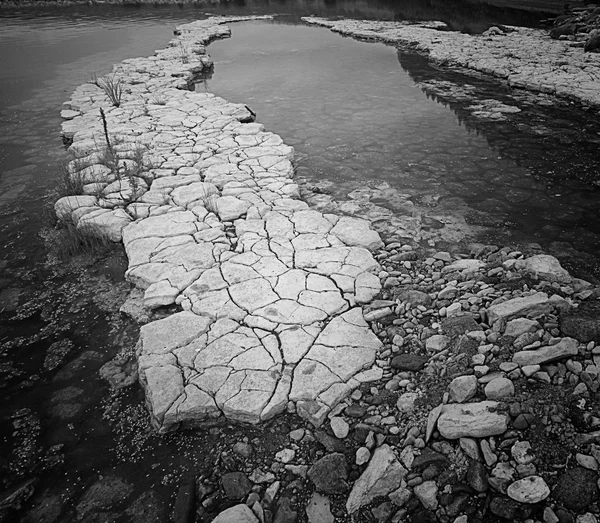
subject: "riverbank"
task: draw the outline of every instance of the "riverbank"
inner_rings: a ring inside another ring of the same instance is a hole
[[[343,35],[366,41],[381,42],[420,52],[426,53],[432,63],[446,67],[461,67],[490,75],[505,81],[512,87],[547,94],[593,107],[596,111],[600,104],[600,90],[597,85],[600,74],[600,53],[584,53],[582,42],[551,39],[546,31],[516,27],[492,28],[482,35],[469,35],[461,33],[442,31],[437,27],[427,27],[421,24],[405,24],[398,22],[343,20],[334,21],[315,17],[303,17],[304,22],[329,28]]]
[[[595,456],[598,374],[596,363],[598,314],[594,307],[600,291],[591,284],[571,277],[553,258],[512,249],[473,244],[469,251],[424,250],[398,238],[386,238],[386,246],[366,222],[314,211],[297,198],[298,187],[291,181],[293,150],[254,121],[251,109],[187,89],[211,63],[203,47],[212,39],[229,35],[222,23],[242,18],[222,18],[182,26],[169,48],[150,58],[127,60],[115,68],[114,81],[122,80],[123,97],[114,108],[98,84],[82,85],[65,108],[63,133],[77,157],[70,165],[71,175],[85,194],[57,201],[57,213],[85,232],[102,232],[115,240],[123,239],[129,259],[128,280],[140,289],[122,309],[144,323],[137,350],[140,378],[155,427],[162,429],[211,424],[221,417],[255,424],[287,411],[301,415],[275,427],[286,436],[268,450],[262,438],[233,440],[219,450],[218,465],[179,490],[175,515],[196,510],[201,521],[210,519],[225,506],[243,502],[216,521],[256,521],[270,513],[276,521],[331,521],[333,517],[400,521],[407,517],[458,522],[545,516],[591,511],[584,521],[593,521],[598,463]],[[113,503],[97,503],[101,491],[118,489],[119,481],[102,477],[79,501],[77,512],[92,518],[127,501],[126,494]],[[562,472],[566,452],[576,454],[580,467]],[[105,109],[107,133],[98,114]]]

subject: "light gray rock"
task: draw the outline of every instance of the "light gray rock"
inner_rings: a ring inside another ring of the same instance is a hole
[[[477,392],[478,382],[477,378],[473,375],[467,376],[460,376],[454,379],[449,385],[448,391],[451,400],[457,403],[462,403],[472,398],[475,394]]]
[[[527,350],[518,352],[513,355],[512,361],[522,366],[540,365],[554,361],[574,356],[578,354],[578,341],[573,338],[563,338],[560,342],[554,345],[547,346],[543,346],[535,350]]]
[[[510,379],[502,377],[500,377],[491,380],[486,386],[484,390],[487,400],[501,400],[509,397],[514,395],[515,390],[514,385]]]
[[[516,338],[524,333],[533,332],[539,328],[539,324],[537,321],[525,318],[516,318],[516,319],[509,321],[506,326],[504,333],[505,335],[510,336]]]
[[[485,267],[485,263],[481,260],[469,259],[462,259],[454,262],[442,268],[442,273],[459,272],[465,274],[471,274],[477,272]]]
[[[437,495],[438,489],[436,482],[432,480],[429,480],[415,486],[413,490],[415,495],[421,502],[426,509],[433,511],[437,509],[438,505]]]
[[[213,521],[213,523],[259,523],[259,521],[250,508],[244,504],[238,504],[220,513]]]
[[[510,498],[518,502],[532,504],[539,503],[548,497],[550,493],[550,489],[544,480],[539,476],[534,475],[516,481],[510,484],[507,489],[507,493]]]
[[[445,349],[448,345],[451,339],[444,335],[433,335],[426,340],[426,350],[433,352],[439,352]]]
[[[507,430],[508,422],[508,418],[506,414],[497,411],[502,406],[498,403],[493,401],[483,401],[478,403],[458,404],[452,404],[444,405],[442,412],[437,422],[437,426],[440,433],[445,439],[456,439],[464,437],[468,437],[479,438],[502,434]]]
[[[330,509],[330,500],[325,496],[317,492],[314,492],[307,504],[306,511],[309,523],[333,523],[335,519]]]
[[[353,514],[361,507],[379,496],[384,496],[388,494],[399,487],[403,478],[404,478],[408,471],[402,466],[389,446],[385,444],[376,449],[369,464],[365,470],[355,483],[346,502],[346,508],[349,514]]]
[[[521,316],[525,316],[528,314],[539,314],[551,311],[553,306],[546,293],[538,292],[531,295],[522,297],[514,298],[498,304],[490,306],[487,311],[488,319],[491,326],[500,319],[509,320]]]
[[[349,431],[349,426],[347,422],[342,418],[337,416],[330,419],[330,424],[331,428],[335,436],[340,439],[344,439],[348,435]]]
[[[419,393],[413,392],[407,392],[400,395],[397,401],[396,405],[398,409],[401,413],[406,414],[412,412],[414,408],[415,404],[419,397]]]
[[[338,221],[336,225],[331,230],[331,234],[335,235],[345,244],[351,246],[359,246],[371,250],[375,250],[383,247],[384,245],[378,233],[370,228],[370,224],[365,220],[343,216]]]
[[[570,283],[572,279],[568,271],[563,268],[555,257],[549,255],[539,254],[523,260],[518,260],[515,264],[515,268],[530,274],[538,278],[553,282],[557,282],[566,284]]]

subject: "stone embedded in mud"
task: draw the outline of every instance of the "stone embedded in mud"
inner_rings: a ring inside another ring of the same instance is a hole
[[[576,467],[563,472],[559,477],[556,486],[552,493],[552,497],[558,502],[567,508],[578,512],[583,510],[596,499],[598,492],[597,482],[598,476],[597,472],[580,467]]]
[[[560,315],[560,321],[561,329],[564,335],[575,337],[582,342],[586,342],[594,341],[600,345],[600,302],[595,301],[593,302],[583,302],[577,308]]]
[[[478,403],[458,404],[452,404],[444,405],[441,413],[437,421],[437,426],[440,433],[445,439],[456,439],[464,437],[474,437],[479,438],[502,434],[507,430],[508,424],[508,417],[506,414],[499,412],[500,404],[494,401],[483,401]]]
[[[336,494],[344,492],[348,490],[347,477],[347,468],[346,459],[344,455],[340,453],[333,453],[325,456],[317,461],[308,471],[308,476],[315,485],[316,491],[332,494]]]

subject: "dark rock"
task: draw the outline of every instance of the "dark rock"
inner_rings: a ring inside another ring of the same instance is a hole
[[[557,484],[552,494],[555,500],[567,508],[577,512],[584,510],[588,505],[594,501],[597,494],[597,485],[598,473],[581,467],[577,467],[564,472],[558,479]]]
[[[579,307],[561,315],[560,320],[560,324],[563,335],[573,337],[583,342],[588,342],[593,341],[600,342],[600,302],[595,301],[591,302],[582,302]]]
[[[513,427],[518,430],[525,430],[531,425],[535,418],[532,414],[526,414],[519,414],[516,418],[513,423]]]
[[[455,517],[459,515],[465,508],[469,501],[469,496],[466,494],[459,494],[447,505],[446,510],[446,514],[451,517]]]
[[[195,497],[196,485],[194,479],[190,479],[181,485],[177,494],[173,511],[172,519],[173,523],[193,523],[195,519]]]
[[[13,312],[17,310],[21,296],[23,292],[20,288],[8,288],[0,291],[0,312]]]
[[[456,354],[464,354],[470,357],[477,353],[477,351],[479,344],[476,340],[466,335],[462,335],[459,339],[455,349]]]
[[[296,511],[292,510],[291,506],[291,502],[289,498],[284,496],[279,499],[277,503],[277,508],[273,522],[274,523],[293,523],[297,520],[297,515]]]
[[[315,439],[325,447],[327,451],[332,452],[344,452],[345,450],[344,444],[341,441],[322,430],[316,430],[314,434],[315,435]]]
[[[329,494],[335,494],[344,492],[349,489],[346,481],[347,477],[347,466],[345,456],[340,453],[334,453],[325,456],[316,462],[308,471],[308,476],[314,483],[317,491]]]
[[[241,500],[250,492],[252,485],[250,481],[243,472],[230,472],[223,475],[221,481],[226,497],[233,500]]]
[[[391,502],[387,501],[372,509],[371,512],[375,518],[379,523],[384,523],[388,522],[390,518],[391,518],[395,511],[394,505]]]
[[[366,407],[362,406],[358,404],[353,404],[349,406],[344,411],[347,416],[355,418],[360,418],[364,417],[367,411]]]
[[[428,510],[422,510],[413,513],[410,519],[411,523],[436,523],[438,520],[435,514]]]
[[[572,23],[565,23],[565,24],[555,27],[550,30],[550,37],[557,40],[560,36],[567,35],[572,35],[576,33],[576,25]]]
[[[165,511],[158,497],[154,491],[150,490],[139,496],[125,512],[125,514],[131,518],[127,520],[133,523],[163,523],[166,519]]]
[[[429,357],[425,356],[418,355],[412,354],[399,354],[392,359],[391,364],[392,368],[402,371],[411,371],[416,372],[422,370],[425,365],[429,360]]]
[[[596,51],[600,49],[600,30],[596,29],[590,33],[588,37],[584,46],[584,52],[589,52]]]
[[[394,294],[396,298],[403,302],[407,302],[415,306],[422,305],[428,307],[431,305],[432,301],[431,297],[427,294],[421,291],[415,290],[406,289]]]
[[[17,511],[21,509],[22,505],[29,499],[34,492],[34,488],[37,481],[36,479],[31,479],[20,483],[6,491],[0,494],[0,520],[2,520],[2,514],[11,510]]]
[[[561,507],[558,507],[555,511],[556,515],[559,519],[559,523],[575,523],[575,517],[569,512]]]
[[[466,478],[468,483],[472,488],[478,492],[484,492],[488,490],[488,475],[484,465],[478,461],[471,461],[467,471],[467,475]]]
[[[393,255],[388,258],[389,261],[416,261],[417,259],[417,253],[413,251],[409,251],[407,252],[401,252]]]
[[[482,328],[470,315],[462,315],[460,316],[453,316],[442,320],[441,325],[444,333],[452,337],[464,334],[469,331],[482,330]]]
[[[524,519],[528,517],[531,512],[531,508],[525,506],[509,498],[501,497],[495,497],[490,504],[490,511],[495,515],[504,519],[512,521],[519,519]]]
[[[410,471],[420,471],[432,465],[437,466],[439,470],[443,470],[449,466],[449,461],[447,457],[440,453],[434,451],[426,447],[420,455],[415,457]]]

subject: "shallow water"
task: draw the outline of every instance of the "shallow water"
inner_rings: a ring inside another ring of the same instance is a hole
[[[234,24],[232,39],[212,44],[209,50],[216,62],[214,78],[199,86],[231,100],[246,103],[259,114],[257,119],[297,149],[298,176],[344,203],[347,212],[364,211],[381,218],[377,224],[418,228],[426,239],[481,237],[509,242],[538,241],[548,247],[567,239],[579,260],[586,254],[597,264],[598,246],[598,194],[582,181],[597,171],[598,122],[577,108],[545,108],[526,96],[515,99],[495,84],[434,70],[421,57],[399,53],[392,47],[357,42],[318,28],[294,25],[302,15],[313,14],[395,18],[443,18],[461,28],[486,26],[493,20],[514,24],[516,13],[483,8],[469,16],[466,4],[450,13],[448,3],[316,2],[277,5],[276,10],[289,13],[278,22]],[[129,57],[145,56],[168,43],[174,26],[199,17],[203,9],[105,7],[0,12],[0,239],[0,379],[4,401],[0,404],[3,487],[16,478],[42,477],[28,510],[42,502],[62,515],[55,521],[68,521],[80,492],[100,475],[115,474],[135,484],[135,495],[154,489],[163,508],[171,503],[180,478],[212,458],[197,450],[208,444],[206,434],[159,438],[148,432],[139,387],[115,397],[107,397],[107,385],[98,377],[98,369],[123,346],[133,346],[137,328],[114,312],[127,287],[119,287],[123,260],[117,255],[90,270],[48,268],[40,229],[49,222],[44,211],[44,195],[55,185],[65,156],[59,136],[61,105],[77,85],[109,71],[113,63]],[[524,109],[501,123],[477,119],[467,107],[476,99],[494,98]],[[425,91],[423,82],[433,79],[475,86],[466,101]],[[231,14],[270,11],[276,8],[261,1],[216,7],[209,10]],[[62,463],[42,474],[53,455],[63,455]]]

